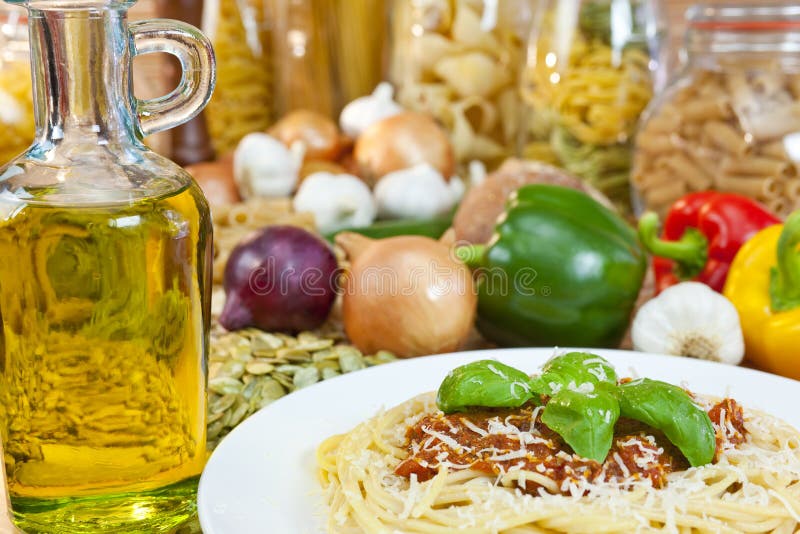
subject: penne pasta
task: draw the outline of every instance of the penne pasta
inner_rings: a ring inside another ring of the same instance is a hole
[[[783,140],[771,142],[761,145],[759,152],[762,156],[779,159],[786,160],[788,161],[788,155],[784,145]]]
[[[739,156],[745,154],[748,148],[748,144],[744,136],[736,131],[733,127],[726,123],[718,121],[711,121],[706,123],[703,127],[708,143],[721,149],[729,154],[733,154]]]
[[[792,141],[786,136],[800,131],[800,75],[784,73],[773,64],[765,63],[743,68],[736,59],[720,71],[704,70],[694,73],[688,84],[675,91],[671,98],[645,122],[636,141],[637,153],[634,159],[634,185],[640,192],[643,208],[662,212],[680,190],[699,191],[711,189],[741,194],[767,203],[778,215],[785,216],[800,205],[800,162],[791,161],[787,148]]]
[[[732,111],[728,102],[722,98],[712,98],[696,99],[685,104],[682,109],[684,119],[688,121],[706,121],[726,119],[732,115]]]
[[[791,209],[796,209],[800,204],[800,180],[795,179],[793,180],[788,180],[784,182],[784,191],[783,193],[789,201],[791,205]]]
[[[646,152],[657,154],[671,151],[674,148],[672,136],[658,133],[652,133],[649,131],[645,131],[637,137],[637,148]]]
[[[782,177],[776,177],[778,178],[769,177],[765,182],[763,199],[771,199],[784,196],[786,191],[786,180]]]
[[[647,123],[646,132],[650,134],[671,134],[678,130],[682,124],[681,111],[675,106],[668,106],[663,109],[661,114],[653,118]]]
[[[705,171],[682,153],[676,153],[668,158],[664,158],[661,160],[667,168],[671,170],[676,175],[683,177],[691,189],[696,190],[704,189],[712,184],[711,176],[707,175]]]
[[[774,185],[775,178],[760,178],[749,176],[721,174],[715,177],[714,184],[717,189],[728,192],[740,194],[753,198],[762,199],[767,198]]]
[[[789,201],[782,197],[777,198],[765,201],[765,204],[769,210],[775,213],[783,213],[787,211],[791,211],[792,207]]]
[[[674,182],[674,177],[669,171],[663,168],[659,168],[643,172],[637,172],[632,178],[635,184],[641,188],[647,190],[657,188]]]
[[[761,157],[751,157],[749,158],[726,158],[722,165],[722,171],[729,174],[737,174],[761,176],[776,176],[784,174],[790,166],[788,162],[777,159]]]
[[[682,181],[672,180],[668,182],[649,189],[644,192],[644,197],[648,206],[652,206],[662,212],[670,205],[677,200],[687,192],[686,186]]]

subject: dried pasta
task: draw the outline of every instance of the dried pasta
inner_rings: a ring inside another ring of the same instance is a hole
[[[24,151],[33,142],[34,132],[34,120],[32,96],[32,87],[30,65],[26,62],[7,61],[3,64],[0,76],[0,105],[3,109],[0,115],[0,156],[0,164],[4,164]]]
[[[213,273],[214,283],[222,283],[226,264],[232,250],[246,237],[254,231],[267,226],[282,224],[298,226],[313,231],[315,227],[313,215],[309,213],[297,213],[293,211],[290,199],[278,198],[264,198],[256,197],[239,204],[215,206],[212,211],[212,220],[214,224],[215,254]]]
[[[218,154],[224,154],[233,150],[241,138],[249,133],[266,129],[270,125],[272,96],[268,41],[266,32],[264,5],[258,0],[217,0],[205,4],[203,28],[213,41],[217,58],[217,82],[215,92],[209,104],[205,115],[213,147]]]
[[[336,116],[346,104],[354,99],[371,93],[382,78],[385,0],[319,0],[296,2],[280,0],[262,0],[269,4],[274,37],[276,84],[276,115],[282,115],[296,109],[308,109],[329,116]]]
[[[637,137],[633,181],[639,193],[641,208],[664,213],[671,204],[687,192],[711,189],[742,194],[763,202],[779,215],[783,216],[800,207],[800,179],[797,161],[790,156],[792,133],[800,130],[800,106],[796,76],[784,74],[773,66],[752,66],[742,65],[726,65],[724,70],[704,70],[694,72],[688,82],[668,90],[663,99],[663,104],[654,110]],[[668,170],[671,185],[667,186],[663,179],[664,168]]]
[[[612,45],[609,27],[610,2],[597,0],[583,3],[579,17],[579,29],[570,40],[564,41],[563,33],[553,33],[559,22],[569,18],[565,10],[574,9],[574,5],[556,1],[543,13],[532,38],[534,42],[523,75],[523,96],[530,110],[527,128],[526,152],[530,153],[531,144],[540,150],[543,142],[548,142],[551,154],[541,159],[553,160],[599,189],[624,210],[629,206],[629,181],[632,153],[632,140],[641,114],[653,96],[654,81],[651,74],[651,57],[646,47],[640,44]],[[657,123],[653,132],[644,140],[654,146],[666,146],[675,125],[665,119]]]
[[[478,159],[492,168],[515,153],[521,121],[521,102],[517,85],[519,69],[523,61],[523,50],[530,7],[525,0],[504,0],[500,2],[484,0],[396,0],[392,14],[392,43],[390,78],[397,87],[397,99],[406,108],[431,114],[448,130],[458,162],[463,165]]]

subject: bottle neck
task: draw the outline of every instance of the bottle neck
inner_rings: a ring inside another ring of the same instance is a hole
[[[45,152],[67,145],[102,145],[135,143],[137,139],[135,114],[131,100],[131,53],[126,10],[120,9],[101,8],[64,10],[50,9],[30,9],[29,18],[36,126],[36,148]]]

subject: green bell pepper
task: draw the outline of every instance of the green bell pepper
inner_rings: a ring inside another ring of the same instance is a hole
[[[490,340],[504,346],[554,346],[617,347],[624,336],[646,272],[646,257],[634,230],[618,215],[581,192],[560,186],[532,185],[521,188],[511,196],[506,212],[499,220],[489,245],[472,245],[457,249],[458,256],[476,270],[479,296],[477,325],[481,333]]]

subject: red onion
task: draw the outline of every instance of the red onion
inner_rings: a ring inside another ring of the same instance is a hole
[[[236,330],[247,327],[255,327],[268,331],[296,332],[316,328],[325,321],[336,298],[336,284],[338,268],[335,256],[327,244],[321,239],[307,231],[295,226],[271,226],[254,233],[233,250],[226,266],[224,280],[226,303],[218,322],[228,330]]]

